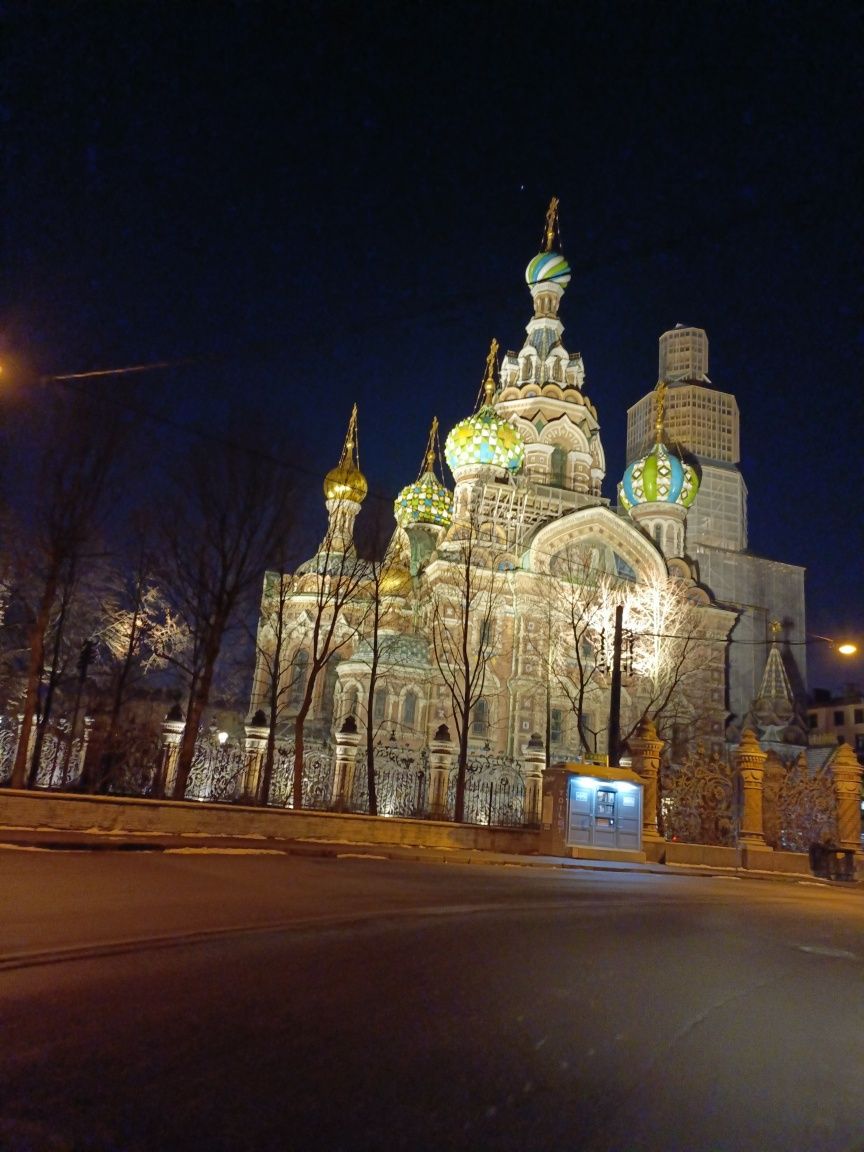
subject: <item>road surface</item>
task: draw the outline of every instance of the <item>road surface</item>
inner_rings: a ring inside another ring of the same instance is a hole
[[[370,858],[308,859],[276,855],[0,852],[0,1149],[27,1152],[170,1152],[174,1150],[380,1152],[395,1150],[651,1152],[851,1152],[864,1149],[864,895],[806,883],[610,872],[428,865]]]

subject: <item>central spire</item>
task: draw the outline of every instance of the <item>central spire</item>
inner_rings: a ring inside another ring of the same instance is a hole
[[[667,385],[666,381],[661,379],[658,383],[655,389],[657,393],[655,427],[656,443],[660,444],[664,442],[664,433],[665,409]]]
[[[497,365],[497,357],[499,345],[497,339],[493,337],[491,343],[486,363],[482,391],[486,406],[491,406],[496,389],[495,376],[495,372]]]
[[[561,243],[558,216],[558,208],[559,202],[558,198],[553,196],[551,200],[546,214],[545,235],[545,246],[543,251],[547,253],[552,252],[556,236],[557,236],[559,247]]]

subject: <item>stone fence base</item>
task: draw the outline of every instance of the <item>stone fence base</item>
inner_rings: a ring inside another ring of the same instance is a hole
[[[47,830],[140,836],[237,837],[267,841],[316,839],[340,842],[420,847],[455,848],[518,854],[537,854],[538,831],[521,828],[508,829],[430,821],[268,808],[223,804],[156,800],[10,790],[2,789],[0,793],[0,828]]]
[[[804,853],[745,847],[740,848],[693,844],[671,841],[665,844],[663,860],[667,865],[683,865],[733,869],[738,868],[757,871],[764,871],[795,875],[811,875],[809,856]]]

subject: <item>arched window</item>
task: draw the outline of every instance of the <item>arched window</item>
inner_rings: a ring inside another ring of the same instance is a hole
[[[472,735],[479,737],[485,737],[488,732],[488,704],[486,700],[482,698],[476,702],[472,711]]]
[[[294,709],[299,708],[304,696],[308,670],[309,656],[305,650],[299,649],[295,654],[290,670],[290,685],[288,707]]]
[[[387,713],[387,700],[388,696],[386,688],[376,688],[374,696],[373,711],[373,720],[377,723],[384,721]]]
[[[416,720],[417,700],[417,694],[412,690],[408,690],[403,697],[402,706],[401,721],[404,728],[409,729],[413,729]]]
[[[566,476],[566,467],[567,455],[566,450],[559,446],[555,446],[551,455],[550,462],[550,483],[552,486],[563,487]]]

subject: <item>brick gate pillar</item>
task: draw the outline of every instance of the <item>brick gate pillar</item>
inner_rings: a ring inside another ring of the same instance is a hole
[[[260,708],[252,718],[251,722],[244,726],[246,763],[242,788],[242,795],[248,803],[256,803],[261,782],[261,774],[265,757],[269,732],[266,714]],[[268,797],[261,797],[261,802],[267,805]]]
[[[449,779],[454,757],[453,744],[447,724],[442,724],[436,731],[435,735],[429,746],[430,754],[430,782],[427,806],[429,815],[436,819],[445,819],[449,816],[447,803]]]
[[[633,769],[643,781],[643,789],[642,834],[643,846],[662,842],[664,838],[660,834],[658,820],[660,773],[660,759],[665,742],[659,737],[653,720],[646,717],[640,723],[634,735],[629,738],[628,743]]]
[[[853,850],[857,853],[861,851],[861,788],[862,768],[851,746],[845,743],[840,745],[832,763],[834,794],[835,798],[838,848],[845,850]]]
[[[760,747],[756,734],[748,728],[742,734],[740,743],[735,754],[737,768],[742,784],[742,798],[739,840],[742,847],[749,847],[767,849],[763,831],[763,783],[766,754]]]
[[[360,737],[354,715],[348,715],[335,735],[336,749],[332,803],[333,808],[339,811],[343,811],[350,806],[350,800],[353,787],[357,753]]]
[[[163,745],[162,758],[157,785],[157,795],[161,797],[172,796],[176,781],[178,760],[181,741],[185,725],[185,719],[179,703],[168,712],[162,725],[162,741]]]
[[[525,794],[523,816],[523,824],[532,827],[539,826],[541,817],[543,773],[546,765],[546,753],[542,737],[537,733],[533,733],[528,743],[523,748],[524,765],[523,770],[525,785]]]

